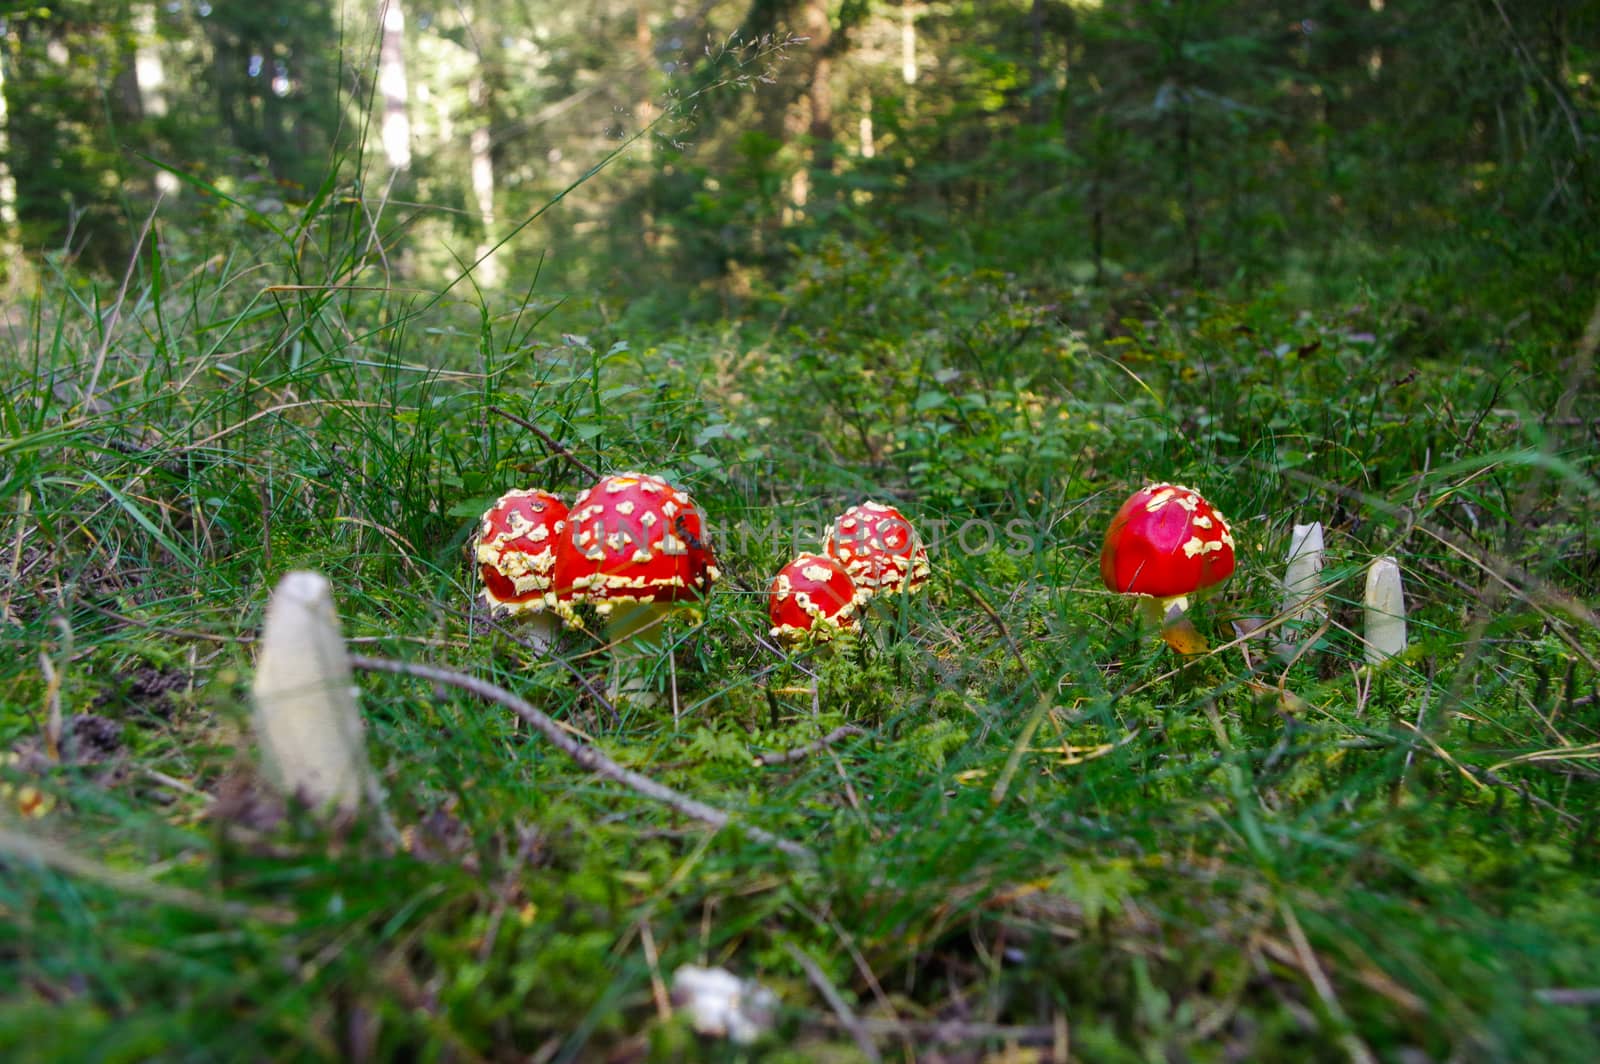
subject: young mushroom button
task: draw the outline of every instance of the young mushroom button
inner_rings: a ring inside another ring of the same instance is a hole
[[[1103,543],[1100,561],[1102,580],[1110,591],[1141,596],[1145,612],[1163,626],[1163,637],[1179,652],[1194,653],[1205,650],[1205,641],[1182,614],[1187,607],[1187,596],[1225,580],[1235,569],[1234,541],[1226,519],[1196,491],[1180,485],[1161,483],[1144,487],[1127,499],[1113,517]]]
[[[808,553],[797,557],[778,573],[769,590],[770,634],[781,643],[826,642],[839,633],[855,628],[859,594],[850,576],[838,562],[828,556]]]

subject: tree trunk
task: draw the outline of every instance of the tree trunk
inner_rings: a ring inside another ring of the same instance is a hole
[[[902,0],[901,9],[901,72],[903,82],[908,85],[915,83],[918,76],[918,64],[915,19],[914,0]]]
[[[832,86],[833,60],[837,44],[825,0],[806,0],[800,24],[802,34],[809,39],[808,49],[815,57],[804,89],[785,117],[785,135],[791,141],[806,137],[809,141],[808,163],[796,168],[789,181],[789,208],[797,212],[806,206],[810,196],[812,171],[831,172],[834,164],[834,107]]]
[[[660,114],[652,97],[656,84],[655,39],[647,6],[642,3],[635,16],[634,53],[640,69],[638,75],[639,93],[635,107],[635,118],[641,133],[638,150],[645,165],[650,166],[654,157],[654,133],[649,129]],[[655,183],[649,182],[644,187],[640,210],[640,229],[645,246],[653,248],[658,245],[660,238],[655,219]]]
[[[115,126],[113,133],[117,139],[127,143],[137,143],[145,141],[144,124],[149,111],[144,95],[138,63],[140,35],[138,31],[138,18],[141,13],[130,6],[120,13],[122,17],[116,25],[108,27],[114,41],[114,48],[109,50],[105,60],[111,62],[109,108]],[[153,201],[156,187],[149,169],[141,164],[136,167],[121,163],[117,165],[124,195],[131,192],[138,198]]]
[[[470,177],[474,198],[482,228],[482,237],[474,258],[479,261],[476,271],[477,282],[486,287],[496,287],[501,279],[501,269],[496,252],[497,237],[494,204],[495,181],[492,134],[493,95],[483,75],[475,73],[469,84],[469,95],[473,111],[479,118],[469,134]]]
[[[148,117],[158,119],[167,115],[169,110],[167,73],[158,32],[158,8],[155,2],[134,4],[131,23],[134,36],[134,69],[144,111]],[[168,197],[178,194],[182,186],[181,181],[169,171],[157,169],[153,177],[154,186],[159,196]]]
[[[380,0],[379,12],[381,31],[377,88],[382,102],[381,141],[391,174],[407,169],[412,161],[411,130],[408,108],[408,87],[404,45],[405,19],[401,0]]]
[[[132,20],[135,53],[134,62],[135,74],[145,114],[151,117],[164,117],[168,112],[166,69],[157,32],[157,5],[153,3],[139,3],[134,6]]]
[[[7,107],[7,55],[12,50],[8,47],[0,51],[0,263],[9,278],[18,253],[17,183],[11,167],[12,156],[9,113]]]

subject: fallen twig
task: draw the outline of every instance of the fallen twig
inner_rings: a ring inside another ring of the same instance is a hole
[[[496,405],[489,405],[488,411],[509,420],[535,434],[553,450],[561,455],[578,470],[594,480],[600,480],[600,474],[591,466],[581,460],[569,449],[549,434],[530,421],[503,408]]]
[[[1356,1032],[1339,1000],[1332,983],[1312,948],[1292,908],[1287,902],[1280,899],[1279,910],[1300,968],[1330,1016],[1344,1029],[1340,1040],[1350,1060],[1359,1064],[1376,1064],[1377,1058]]]
[[[734,826],[750,839],[774,847],[791,856],[809,862],[816,862],[815,854],[807,848],[753,825],[736,822],[731,814],[676,791],[621,765],[590,745],[569,735],[556,721],[520,697],[493,684],[466,674],[434,666],[360,655],[351,655],[351,666],[360,670],[403,675],[451,686],[508,709],[584,769],[624,785],[642,796],[665,805],[682,814],[719,828]]]
[[[755,757],[753,762],[756,767],[761,767],[798,762],[828,747],[844,738],[852,736],[865,736],[869,734],[863,729],[853,725],[845,725],[835,729],[818,739],[786,751],[762,754]]]
[[[1033,672],[1020,647],[1014,638],[1006,622],[991,604],[974,588],[969,584],[964,586],[964,590],[988,616],[1006,643],[1022,671],[1033,681]]]
[[[1533,990],[1533,997],[1545,1005],[1586,1007],[1600,1005],[1600,988],[1544,988]]]
[[[70,850],[54,842],[0,826],[0,856],[22,863],[36,865],[156,903],[190,910],[226,920],[254,919],[273,924],[293,923],[294,913],[283,908],[254,906],[219,899],[185,888],[163,884],[135,872],[110,866]]]
[[[1014,1025],[978,1022],[923,1020],[892,1020],[876,1017],[857,1017],[855,1023],[863,1032],[880,1037],[896,1036],[924,1045],[952,1045],[984,1041],[1001,1041],[1023,1045],[1050,1045],[1057,1040],[1057,1028],[1052,1025]],[[842,1027],[842,1021],[832,1016],[824,1018]]]
[[[864,1056],[870,1061],[876,1062],[882,1059],[869,1032],[815,960],[802,950],[791,943],[786,943],[785,948],[790,955],[803,969],[808,979],[832,1010],[839,1023],[849,1032]]]

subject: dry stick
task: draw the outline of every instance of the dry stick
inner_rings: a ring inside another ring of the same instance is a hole
[[[84,409],[90,409],[99,380],[107,360],[110,346],[121,317],[130,282],[137,268],[145,243],[163,196],[159,193],[145,220],[138,236],[109,318],[103,325],[104,334],[94,362],[89,381],[84,391],[82,404]]]
[[[1024,673],[1032,677],[1032,671],[1019,645],[1014,638],[1007,624],[996,610],[975,588],[968,585],[964,589],[988,616],[999,632]]]
[[[1316,956],[1291,906],[1280,898],[1278,907],[1300,967],[1329,1014],[1344,1030],[1340,1039],[1349,1058],[1357,1064],[1376,1064],[1377,1058],[1354,1030],[1347,1014],[1340,1003],[1331,981]]]
[[[57,843],[0,826],[0,856],[17,862],[36,865],[156,903],[189,910],[228,920],[255,919],[274,924],[292,923],[295,915],[288,910],[275,907],[258,907],[221,900],[184,888],[162,884],[140,874],[101,863],[66,848]]]
[[[559,663],[573,676],[576,681],[608,715],[613,723],[620,722],[620,716],[615,705],[575,666],[564,656],[551,654],[550,659]],[[525,649],[536,650],[531,643],[505,626],[501,622],[490,617],[487,622],[493,629]],[[470,613],[467,618],[470,624]]]
[[[736,822],[730,814],[685,795],[621,765],[592,746],[568,735],[556,721],[520,697],[495,685],[466,674],[434,666],[360,655],[351,655],[351,664],[355,669],[403,675],[451,686],[508,709],[581,767],[597,775],[622,784],[644,797],[719,829],[732,826],[753,840],[776,848],[786,854],[808,863],[816,862],[815,854],[804,846],[752,825]]]
[[[763,767],[798,762],[830,746],[841,739],[852,736],[867,736],[868,732],[858,726],[846,725],[837,728],[818,739],[786,751],[762,754],[755,757],[752,763],[757,767]]]
[[[875,1017],[856,1017],[856,1026],[870,1034],[916,1039],[928,1045],[952,1045],[981,1041],[1002,1041],[1028,1045],[1049,1045],[1055,1041],[1057,1032],[1054,1025],[1009,1025],[978,1022],[948,1021],[891,1020]]]
[[[670,995],[660,972],[659,954],[649,924],[642,921],[638,926],[640,940],[650,974],[653,1001],[655,1005],[658,1019],[663,1022],[670,1021],[672,1014]]]
[[[1465,778],[1483,790],[1488,790],[1494,786],[1503,787],[1512,791],[1525,800],[1549,811],[1572,827],[1582,826],[1582,818],[1533,793],[1523,786],[1498,774],[1491,769],[1469,766],[1459,761],[1435,741],[1421,731],[1420,727],[1401,720],[1401,725],[1409,729],[1423,741],[1425,748],[1414,745],[1409,746],[1411,751],[1421,750],[1434,756],[1457,771]]]
[[[600,480],[600,474],[593,468],[573,454],[567,447],[530,421],[497,405],[491,405],[486,408],[491,413],[503,417],[532,432],[575,467],[593,480]]]
[[[1532,593],[1540,588],[1534,578],[1510,563],[1502,563],[1462,537],[1419,521],[1416,528],[1472,564],[1513,596],[1520,599],[1550,624],[1551,630],[1593,670],[1600,671],[1600,662],[1562,626],[1555,623],[1554,612],[1559,609],[1576,619],[1600,628],[1600,621],[1577,599],[1565,600],[1552,596],[1541,599]],[[1511,577],[1525,578],[1530,586],[1525,589],[1513,583]]]
[[[16,533],[12,548],[8,572],[9,579],[5,581],[4,588],[0,590],[0,623],[11,623],[14,617],[11,608],[11,604],[15,590],[21,586],[24,550],[32,501],[30,491],[24,490],[20,493],[14,521]]]
[[[1546,988],[1533,990],[1533,997],[1540,1002],[1547,1005],[1584,1007],[1600,1005],[1600,988]]]
[[[849,1032],[864,1056],[870,1061],[877,1062],[882,1059],[871,1036],[814,959],[802,950],[791,943],[785,943],[785,949],[803,969],[808,979],[833,1011],[839,1023]]]

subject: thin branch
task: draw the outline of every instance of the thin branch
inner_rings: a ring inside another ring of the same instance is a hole
[[[1036,688],[1036,682],[1031,667],[1005,621],[991,604],[971,584],[965,584],[964,589],[969,595],[989,617],[1006,643],[1020,667]]]
[[[982,1041],[1012,1042],[1022,1045],[1050,1045],[1056,1040],[1058,1030],[1052,1025],[1012,1025],[977,1022],[925,1020],[893,1020],[877,1017],[857,1017],[855,1022],[860,1029],[870,1034],[884,1037],[895,1036],[914,1040],[924,1045],[955,1045]],[[839,1023],[837,1017],[824,1017]]]
[[[1287,902],[1280,899],[1279,909],[1298,963],[1324,1007],[1337,1024],[1345,1029],[1340,1039],[1349,1058],[1356,1064],[1376,1064],[1377,1058],[1356,1032],[1341,1004],[1332,983],[1312,948],[1292,908]]]
[[[294,920],[294,913],[284,908],[253,906],[222,900],[184,888],[163,884],[137,873],[107,865],[70,850],[54,842],[0,826],[0,855],[19,864],[32,864],[159,904],[186,909],[226,920],[255,919],[274,924],[288,924]]]
[[[1545,1005],[1588,1007],[1600,1006],[1600,988],[1546,988],[1533,990],[1533,997]]]
[[[791,943],[786,943],[785,947],[790,956],[802,967],[808,979],[833,1011],[839,1023],[848,1031],[867,1060],[877,1062],[882,1059],[870,1034],[815,960],[802,950]]]
[[[434,666],[360,655],[351,655],[351,666],[360,670],[403,675],[451,686],[508,709],[581,767],[597,775],[620,783],[644,797],[719,829],[732,826],[752,840],[768,845],[807,863],[815,863],[815,854],[808,848],[750,824],[736,822],[731,814],[678,792],[621,765],[590,745],[567,734],[556,721],[520,697],[495,685],[466,674]]]
[[[89,381],[85,389],[82,404],[85,410],[91,409],[96,389],[107,359],[112,342],[123,311],[130,282],[137,269],[145,242],[163,198],[159,193],[145,220],[137,238],[108,320],[103,323],[102,341],[96,354]]]
[[[578,470],[594,480],[600,480],[600,474],[592,467],[574,455],[572,451],[549,434],[530,421],[497,405],[489,405],[488,411],[509,420],[535,434],[553,450],[561,455]]]
[[[829,747],[834,743],[844,738],[852,736],[865,736],[870,734],[862,728],[852,725],[846,725],[837,728],[818,739],[786,751],[762,754],[755,757],[752,762],[757,768],[798,762]]]
[[[585,674],[563,655],[550,653],[548,657],[562,666],[570,673],[581,688],[603,709],[614,724],[621,720],[616,707],[601,689],[591,682]],[[547,653],[490,615],[486,623],[497,632],[526,649],[541,654]],[[467,616],[469,625],[471,621],[470,611],[460,610],[460,614]]]

